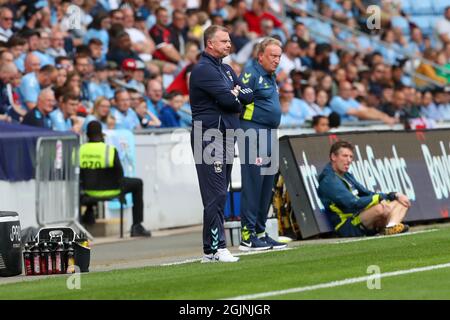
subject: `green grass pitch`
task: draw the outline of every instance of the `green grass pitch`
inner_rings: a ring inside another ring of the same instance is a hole
[[[155,266],[143,268],[84,274],[81,275],[81,290],[68,290],[66,284],[67,276],[62,276],[18,283],[0,285],[0,299],[168,299],[173,300],[196,299],[222,299],[240,296],[315,285],[357,277],[368,276],[367,268],[372,265],[377,265],[382,273],[450,263],[450,228],[443,227],[438,230],[396,237],[388,237],[345,243],[310,244],[306,241],[295,249],[254,255],[243,255],[238,263],[224,264],[216,263],[202,264],[198,262],[169,266]],[[450,299],[450,267],[380,279],[380,289],[369,290],[365,282],[295,293],[270,296],[266,299]]]

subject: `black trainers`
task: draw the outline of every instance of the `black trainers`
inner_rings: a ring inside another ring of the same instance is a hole
[[[131,228],[131,237],[151,237],[151,233],[150,231],[145,229],[141,224],[133,224]]]
[[[271,246],[262,240],[258,238],[255,234],[252,234],[248,240],[242,240],[239,247],[239,250],[244,251],[261,251],[268,250],[272,247]]]
[[[273,239],[266,233],[264,237],[260,238],[262,240],[267,243],[267,244],[271,246],[271,248],[276,250],[278,249],[282,249],[287,247],[287,244],[279,242]]]

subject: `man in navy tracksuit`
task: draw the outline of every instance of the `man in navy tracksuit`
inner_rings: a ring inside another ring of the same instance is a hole
[[[191,145],[193,150],[204,210],[203,244],[204,256],[201,262],[235,262],[239,259],[231,255],[226,246],[224,227],[224,210],[234,155],[234,132],[225,135],[227,129],[239,129],[239,116],[242,110],[242,105],[250,103],[253,99],[252,90],[245,87],[239,80],[230,66],[222,64],[222,59],[228,55],[231,47],[231,41],[226,28],[214,25],[204,31],[205,52],[203,52],[197,65],[193,68],[190,79],[190,100],[192,111],[192,122]],[[207,135],[214,135],[214,138],[208,139]]]
[[[273,38],[265,38],[259,45],[256,58],[249,67],[245,68],[240,77],[241,81],[253,90],[254,102],[245,106],[240,122],[241,127],[250,137],[252,132],[257,139],[253,141],[238,139],[241,168],[242,185],[241,194],[241,210],[242,240],[238,249],[245,251],[256,251],[283,248],[287,245],[272,239],[265,231],[268,211],[271,201],[275,174],[267,169],[274,164],[271,160],[272,154],[272,146],[276,141],[276,130],[279,125],[281,117],[281,111],[275,73],[282,53],[281,42]]]

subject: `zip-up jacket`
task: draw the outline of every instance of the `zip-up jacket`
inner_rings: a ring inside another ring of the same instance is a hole
[[[243,85],[229,65],[222,63],[221,59],[217,59],[205,52],[203,52],[198,62],[192,71],[190,79],[190,101],[193,121],[202,121],[202,125],[203,129],[216,128],[223,129],[237,129],[239,126],[239,116],[242,111],[242,106],[253,102],[253,94],[252,90]],[[237,84],[242,88],[237,98],[231,92]]]
[[[240,80],[246,85],[247,85],[253,90],[254,100],[252,103],[245,105],[241,118],[244,120],[255,122],[267,128],[275,129],[279,126],[281,118],[281,109],[277,84],[275,74],[266,72],[261,65],[254,59],[251,64],[243,70],[240,76]]]

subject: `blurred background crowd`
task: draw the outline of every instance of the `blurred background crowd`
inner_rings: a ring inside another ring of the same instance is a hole
[[[92,119],[98,119],[106,129],[135,129],[188,127],[192,124],[189,100],[189,75],[203,48],[203,31],[212,24],[222,25],[229,29],[232,42],[232,53],[225,60],[239,75],[244,66],[253,59],[256,46],[266,35],[277,38],[283,42],[283,55],[276,73],[282,110],[281,127],[296,127],[314,124],[319,132],[349,122],[375,120],[390,125],[403,122],[409,126],[412,120],[424,127],[432,127],[433,123],[450,120],[450,2],[446,0],[386,0],[376,1],[324,0],[320,1],[302,0],[133,0],[129,1],[111,0],[40,0],[0,1],[0,121],[14,122],[57,130],[81,133]]]

